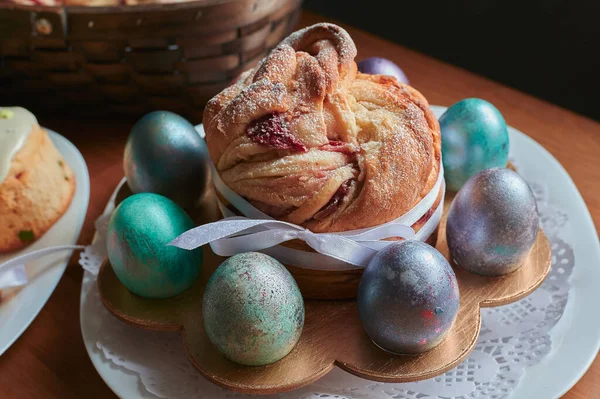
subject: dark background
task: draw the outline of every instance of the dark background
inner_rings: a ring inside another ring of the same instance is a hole
[[[600,102],[598,98],[600,87],[600,0],[546,0],[502,1],[498,0],[396,1],[370,0],[360,2],[337,0],[305,0],[304,8],[362,29],[392,41],[443,60],[600,121]]]

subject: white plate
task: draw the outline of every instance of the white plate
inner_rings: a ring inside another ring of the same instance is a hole
[[[10,346],[25,330],[35,318],[49,298],[63,274],[71,254],[71,251],[64,251],[27,263],[26,268],[30,282],[5,301],[0,304],[0,354],[4,353]],[[90,192],[90,185],[87,167],[82,155],[72,143],[62,136],[46,128],[57,149],[63,156],[74,172],[76,179],[76,190],[71,203],[66,213],[38,240],[31,245],[20,251],[6,255],[0,256],[0,264],[14,256],[38,249],[51,246],[76,244],[87,210]]]
[[[520,173],[530,180],[547,183],[548,203],[568,213],[568,218],[574,228],[572,232],[572,246],[574,251],[576,262],[571,278],[571,287],[568,303],[560,321],[550,332],[552,339],[552,351],[541,363],[526,370],[512,398],[517,399],[543,398],[547,399],[560,397],[578,381],[588,368],[595,357],[600,346],[600,319],[597,315],[597,305],[600,301],[600,256],[600,247],[597,234],[590,215],[580,194],[566,171],[544,148],[524,134],[513,128],[509,128],[511,157],[518,162]],[[87,284],[93,284],[90,278],[86,278],[82,287],[81,312],[81,326],[85,344],[92,362],[103,379],[116,394],[123,398],[155,398],[142,387],[137,375],[106,361],[89,338],[92,331],[97,331],[98,321],[93,312],[83,312]],[[431,106],[438,117],[445,111],[445,107]]]

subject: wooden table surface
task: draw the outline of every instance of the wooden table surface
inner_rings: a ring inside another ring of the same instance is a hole
[[[356,42],[359,53],[358,59],[373,56],[383,56],[394,61],[404,69],[413,86],[422,92],[432,104],[450,105],[466,97],[479,97],[492,102],[503,114],[507,123],[528,134],[547,149],[566,169],[575,182],[588,206],[597,230],[600,225],[600,162],[600,124],[579,115],[486,79],[350,27],[346,27]],[[23,335],[0,358],[0,398],[115,398],[113,394],[97,373],[87,355],[82,339],[79,320],[79,302],[82,273],[75,256],[47,304]],[[126,137],[135,119],[117,119],[107,115],[103,120],[64,120],[59,117],[40,118],[42,124],[68,137],[80,150],[88,165],[91,182],[91,193],[88,211],[79,241],[80,245],[91,243],[94,221],[101,213],[112,191],[123,175],[122,155]],[[600,356],[586,374],[563,398],[569,399],[600,398]],[[305,12],[300,23],[306,25],[321,21],[322,17]]]

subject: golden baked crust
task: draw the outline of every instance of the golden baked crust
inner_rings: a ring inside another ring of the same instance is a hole
[[[318,24],[291,34],[254,69],[241,75],[237,82],[213,98],[207,105],[203,119],[209,151],[219,173],[226,184],[265,213],[282,220],[302,225],[316,232],[341,231],[374,226],[400,217],[416,204],[433,186],[438,177],[441,146],[439,126],[424,97],[417,91],[391,77],[380,75],[368,75],[357,72],[355,45],[346,31],[333,24]]]
[[[22,147],[13,157],[8,175],[0,184],[0,253],[17,250],[31,243],[30,238],[37,239],[43,235],[67,210],[74,194],[76,181],[73,172],[60,153],[56,150],[47,133],[39,125],[34,125],[31,132]]]

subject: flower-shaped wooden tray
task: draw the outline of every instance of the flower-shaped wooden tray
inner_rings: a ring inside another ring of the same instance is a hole
[[[102,266],[98,278],[98,286],[103,303],[116,317],[132,325],[145,329],[161,331],[181,331],[186,351],[194,367],[209,380],[223,387],[244,393],[271,394],[292,390],[308,384],[322,377],[336,365],[353,374],[367,379],[385,382],[407,382],[431,378],[453,368],[463,361],[474,347],[480,330],[480,307],[491,307],[511,303],[527,295],[540,285],[550,270],[551,260],[551,249],[545,234],[541,230],[529,257],[523,266],[511,274],[499,277],[482,277],[454,267],[460,290],[461,302],[456,322],[440,345],[422,355],[392,355],[380,349],[371,342],[360,324],[356,300],[323,301],[305,300],[305,325],[299,342],[289,355],[274,364],[260,367],[241,366],[225,359],[209,341],[203,326],[201,302],[205,283],[215,269],[225,259],[214,255],[208,246],[204,248],[203,275],[192,288],[176,297],[164,300],[143,299],[131,293],[119,282],[107,260]],[[217,214],[214,197],[209,195],[193,217],[200,222],[215,221]],[[437,249],[448,258],[448,249],[445,238],[445,214],[440,225]],[[445,206],[446,212],[452,198],[447,198]]]

